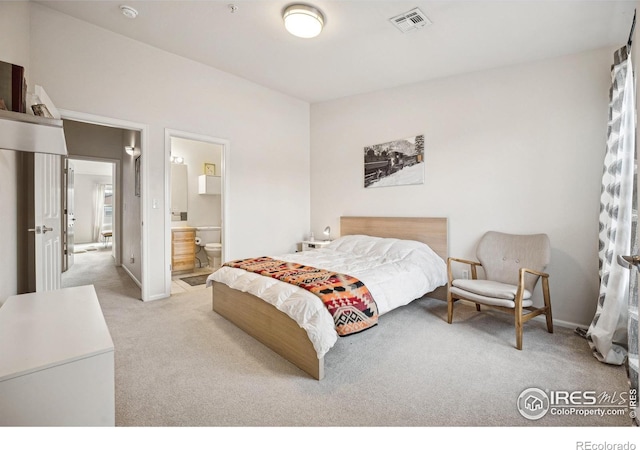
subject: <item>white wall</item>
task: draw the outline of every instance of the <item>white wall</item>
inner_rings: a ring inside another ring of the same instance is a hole
[[[612,49],[604,49],[578,55],[444,79],[312,105],[311,112],[311,225],[317,236],[327,224],[338,231],[340,215],[423,216],[443,216],[449,218],[449,251],[451,256],[474,257],[477,240],[487,230],[521,233],[547,232],[552,244],[552,261],[549,267],[554,319],[588,326],[593,315],[598,295],[598,219],[601,175],[606,138],[609,79]],[[425,134],[426,181],[424,185],[363,189],[363,146],[418,134]],[[538,304],[541,297],[538,287],[536,294]]]
[[[0,2],[0,61],[8,62],[25,67],[25,76],[29,81],[29,46],[30,40],[29,31],[30,27],[29,6],[27,2]],[[17,219],[17,165],[17,153],[13,151],[0,150],[0,201],[3,211],[0,215],[0,236],[4,236],[0,241],[0,253],[5,261],[17,261],[16,239],[17,233],[16,225]],[[8,297],[17,293],[17,278],[16,263],[3,264],[3,268],[0,272],[0,305]]]
[[[225,73],[140,43],[53,11],[41,5],[31,4],[31,52],[33,82],[43,85],[57,108],[148,124],[148,156],[143,155],[147,178],[143,180],[143,193],[149,244],[146,255],[150,279],[149,299],[161,298],[166,295],[170,251],[166,248],[165,207],[165,176],[168,172],[168,161],[164,154],[164,129],[168,128],[230,140],[229,207],[230,225],[228,259],[283,252],[295,249],[295,242],[303,238],[309,227],[309,108],[308,104]]]
[[[0,190],[0,202],[3,208],[3,214],[0,214],[0,236],[5,236],[6,238],[0,239],[0,253],[6,261],[17,261],[17,250],[16,246],[17,226],[17,169],[16,152],[5,150],[0,150],[0,180],[2,180]],[[0,269],[0,306],[6,298],[17,293],[17,265],[15,264],[5,264],[2,271]],[[1,52],[0,53],[0,59],[2,59]]]

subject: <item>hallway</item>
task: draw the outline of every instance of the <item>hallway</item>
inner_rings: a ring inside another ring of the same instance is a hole
[[[141,295],[140,289],[122,268],[115,266],[113,258],[111,245],[93,244],[85,247],[96,249],[77,253],[74,254],[75,262],[71,268],[62,274],[62,288],[68,287],[93,284],[94,285],[99,298],[104,294],[115,294],[115,293],[136,299],[140,299]],[[77,248],[81,249],[84,247],[79,245]]]

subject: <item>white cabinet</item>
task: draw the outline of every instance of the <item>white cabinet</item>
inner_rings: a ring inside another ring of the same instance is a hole
[[[8,298],[0,310],[0,426],[115,426],[114,347],[93,286],[81,286],[44,292],[18,295]]]
[[[200,175],[198,180],[199,182],[199,194],[220,195],[221,193],[221,176]]]

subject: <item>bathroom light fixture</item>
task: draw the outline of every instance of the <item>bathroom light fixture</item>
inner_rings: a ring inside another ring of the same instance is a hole
[[[324,234],[326,238],[325,240],[329,241],[331,240],[330,236],[331,230],[330,226],[328,226],[324,229],[323,234]]]
[[[125,146],[125,150],[128,155],[132,156],[134,154],[135,148],[132,146]]]
[[[171,163],[178,164],[183,164],[184,162],[184,158],[179,156],[171,156],[170,159]]]
[[[303,38],[313,38],[320,34],[323,28],[325,19],[322,13],[317,9],[311,6],[302,4],[294,4],[287,7],[283,13],[284,24],[287,31],[296,36]]]
[[[138,11],[132,7],[125,5],[121,5],[120,8],[122,14],[126,17],[130,19],[134,19],[138,16]]]

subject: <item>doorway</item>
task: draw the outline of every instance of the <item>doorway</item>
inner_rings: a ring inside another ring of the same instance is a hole
[[[223,263],[229,243],[228,215],[226,211],[228,194],[227,178],[229,142],[224,140],[178,131],[166,130],[165,135],[168,164],[167,188],[168,196],[168,243],[170,266],[168,292],[172,295],[205,288],[206,277]]]
[[[104,160],[92,160],[69,157],[66,161],[66,167],[63,179],[63,210],[64,214],[63,235],[63,284],[76,263],[87,263],[89,259],[79,256],[89,252],[93,252],[111,257],[107,260],[116,266],[116,247],[113,242],[118,242],[115,226],[118,216],[115,199],[119,193],[116,181],[117,163]],[[86,280],[86,284],[92,284],[96,280]]]
[[[148,300],[145,284],[148,280],[143,269],[146,258],[142,257],[146,240],[142,225],[144,195],[143,194],[144,166],[141,156],[145,146],[145,127],[118,120],[65,111],[61,111],[63,119],[65,135],[69,157],[74,166],[76,205],[78,194],[77,161],[109,163],[111,170],[111,190],[107,182],[96,183],[102,185],[100,200],[95,200],[96,189],[91,189],[91,202],[90,237],[78,240],[79,227],[77,206],[73,212],[76,219],[73,232],[73,246],[75,251],[79,244],[93,245],[92,249],[80,249],[95,252],[94,248],[103,251],[108,250],[109,263],[126,273],[140,289],[139,299]],[[74,264],[77,264],[77,253],[74,253]]]

